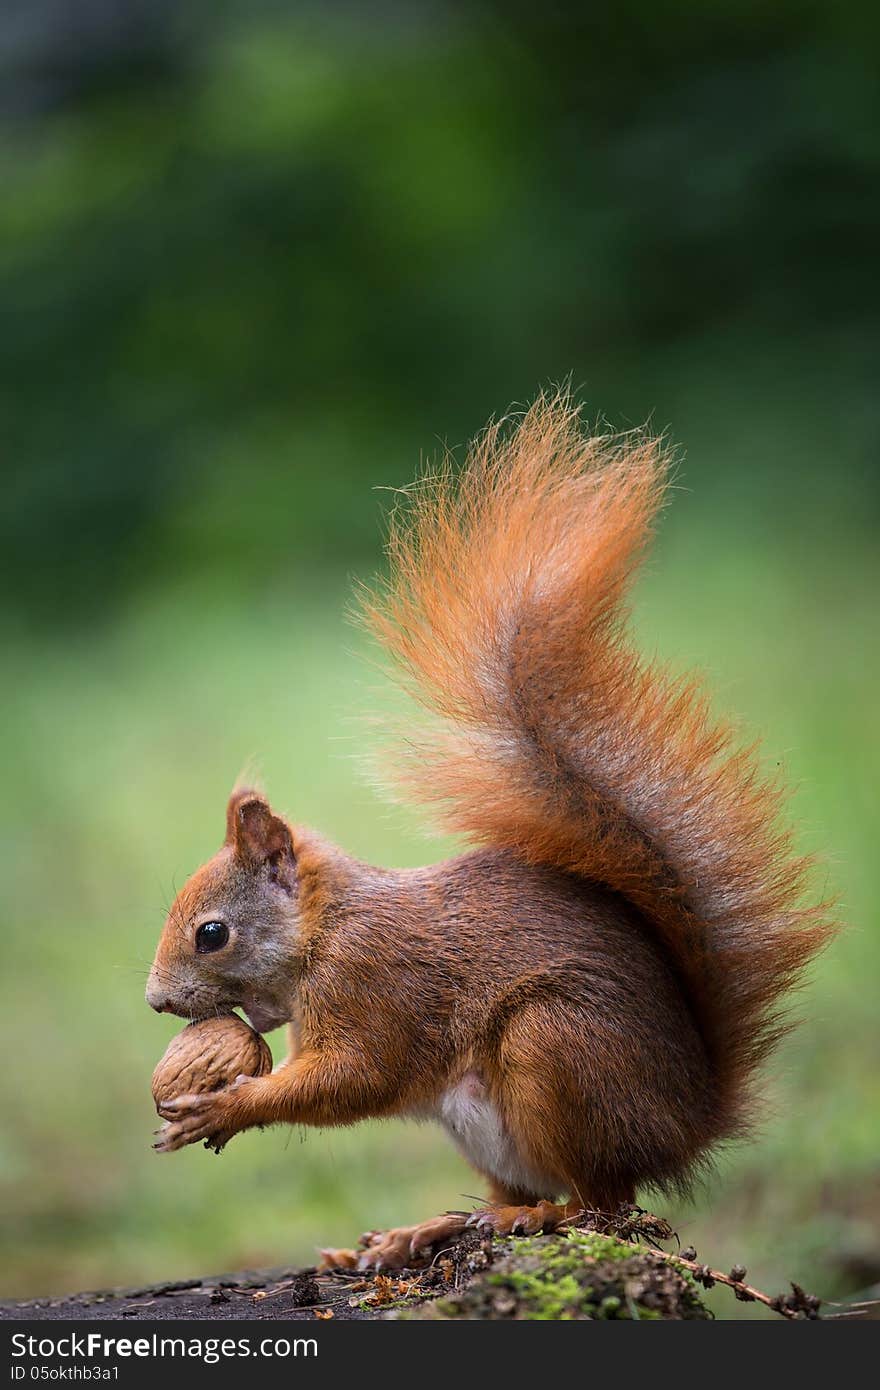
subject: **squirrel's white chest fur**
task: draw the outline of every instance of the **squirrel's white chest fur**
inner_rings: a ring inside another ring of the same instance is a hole
[[[555,1196],[553,1183],[529,1170],[520,1157],[513,1140],[496,1105],[491,1099],[479,1075],[475,1072],[468,1072],[442,1093],[432,1116],[439,1121],[463,1156],[479,1171],[510,1187],[549,1197]]]

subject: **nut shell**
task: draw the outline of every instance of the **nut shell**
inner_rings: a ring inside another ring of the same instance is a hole
[[[229,1014],[192,1023],[172,1039],[154,1071],[152,1078],[152,1095],[157,1106],[184,1094],[211,1092],[230,1084],[240,1075],[261,1076],[272,1070],[272,1054],[264,1039],[237,1015]]]

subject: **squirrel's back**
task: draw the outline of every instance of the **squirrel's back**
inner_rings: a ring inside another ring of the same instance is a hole
[[[780,1010],[784,995],[831,933],[826,906],[804,904],[809,863],[793,851],[791,832],[778,826],[781,791],[761,775],[754,750],[736,747],[730,726],[712,720],[697,684],[644,661],[627,641],[623,600],[666,488],[668,464],[659,441],[640,436],[587,436],[567,396],[542,397],[515,426],[493,425],[479,438],[459,475],[450,467],[414,486],[391,521],[389,581],[365,600],[366,619],[432,718],[402,742],[393,772],[399,790],[436,810],[440,824],[476,842],[505,847],[529,863],[549,865],[603,885],[632,903],[674,965],[710,1059],[715,1097],[705,1143],[738,1133],[749,1120],[750,1079],[786,1026]]]

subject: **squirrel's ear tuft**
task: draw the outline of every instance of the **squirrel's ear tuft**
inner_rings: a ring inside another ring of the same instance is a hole
[[[251,790],[241,789],[234,792],[230,798],[227,809],[227,828],[226,843],[233,847],[236,857],[244,863],[254,867],[268,864],[272,878],[288,891],[292,889],[295,879],[295,858],[289,827],[283,819],[275,815],[262,795]]]
[[[269,811],[268,803],[263,795],[256,789],[244,786],[236,786],[229,798],[226,813],[226,834],[225,843],[234,845],[236,841],[239,822],[239,811],[245,803],[251,802],[260,803]]]

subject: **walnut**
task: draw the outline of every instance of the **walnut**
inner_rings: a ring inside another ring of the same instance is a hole
[[[233,1082],[238,1075],[262,1076],[272,1069],[272,1054],[264,1039],[237,1015],[228,1014],[191,1023],[172,1039],[152,1075],[152,1093],[156,1105],[185,1094],[215,1091]]]

